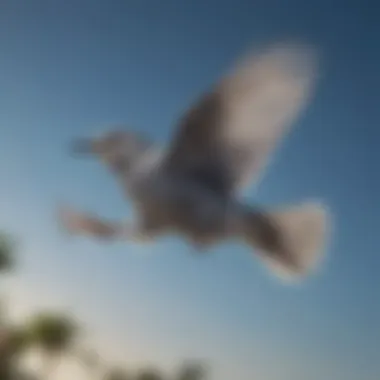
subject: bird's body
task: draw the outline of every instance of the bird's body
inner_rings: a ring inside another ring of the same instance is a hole
[[[168,172],[162,163],[163,155],[156,155],[152,157],[151,152],[147,152],[147,158],[143,155],[139,161],[126,173],[116,171],[117,178],[123,189],[125,195],[131,202],[135,215],[133,227],[141,240],[151,241],[160,236],[171,234],[181,235],[198,248],[204,248],[218,242],[232,235],[232,227],[241,208],[240,202],[222,195],[200,182]]]
[[[124,131],[111,131],[99,137],[79,142],[75,148],[81,152],[87,151],[98,156],[116,176],[126,195],[131,200],[135,213],[134,222],[126,224],[106,222],[93,216],[70,209],[63,209],[62,217],[65,227],[76,233],[83,233],[105,238],[121,238],[153,241],[161,235],[178,234],[200,250],[230,239],[239,239],[256,248],[264,260],[292,274],[305,274],[312,268],[324,242],[327,216],[322,205],[309,203],[275,212],[266,211],[244,204],[240,197],[241,190],[261,172],[268,162],[270,153],[287,132],[290,125],[301,109],[311,90],[314,73],[309,51],[295,46],[284,46],[280,45],[248,60],[218,84],[213,90],[206,94],[184,115],[177,133],[168,149],[164,151],[144,137],[136,133]]]

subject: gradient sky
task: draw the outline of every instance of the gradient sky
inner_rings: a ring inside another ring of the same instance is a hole
[[[0,228],[9,230],[20,238],[20,266],[11,295],[20,314],[37,305],[59,305],[70,309],[87,323],[104,356],[133,365],[146,362],[170,367],[184,358],[205,358],[212,364],[215,379],[307,380],[374,380],[380,378],[380,248],[379,239],[380,81],[379,6],[375,1],[301,0],[266,0],[248,1],[206,0],[42,1],[0,0]],[[312,104],[298,121],[295,130],[282,146],[256,193],[250,190],[249,199],[266,205],[296,202],[311,197],[323,198],[334,212],[335,230],[323,272],[299,287],[284,287],[266,272],[244,247],[232,243],[214,249],[211,255],[199,258],[191,255],[191,249],[178,239],[166,239],[149,248],[131,244],[98,244],[89,240],[65,237],[59,230],[54,217],[56,201],[64,200],[112,218],[130,216],[130,210],[110,174],[96,162],[72,160],[65,149],[70,138],[95,133],[112,123],[123,123],[146,132],[163,144],[170,137],[179,114],[252,44],[294,37],[316,44],[322,55],[322,76]]]

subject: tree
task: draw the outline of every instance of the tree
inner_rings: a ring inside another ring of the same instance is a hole
[[[68,316],[63,314],[47,312],[42,312],[33,316],[27,324],[31,343],[40,348],[45,358],[45,365],[43,369],[43,377],[50,380],[51,374],[59,363],[61,356],[71,350],[78,332],[78,327],[74,320]]]
[[[144,369],[139,372],[135,378],[137,380],[163,380],[163,375],[162,377],[161,373],[156,370],[152,369]]]
[[[13,267],[15,263],[14,262],[14,255],[15,245],[13,239],[7,234],[3,232],[0,232],[0,272],[4,273],[10,271]]]
[[[0,378],[5,380],[10,379],[14,377],[18,378],[20,377],[18,371],[19,360],[27,348],[29,343],[28,336],[24,328],[20,327],[10,326],[2,326],[0,329]]]
[[[206,376],[206,372],[205,365],[204,367],[201,363],[189,362],[183,365],[178,374],[176,378],[178,380],[204,380]]]
[[[5,275],[11,272],[15,265],[15,242],[13,238],[9,234],[0,231],[0,290],[5,288],[2,283],[5,279]],[[0,328],[7,323],[7,302],[8,300],[5,294],[0,294]]]

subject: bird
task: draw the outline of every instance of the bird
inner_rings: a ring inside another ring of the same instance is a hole
[[[165,149],[141,132],[124,127],[113,128],[95,136],[72,139],[70,152],[81,157],[95,157],[112,172],[132,206],[134,217],[126,221],[113,221],[66,204],[59,206],[59,219],[62,227],[70,233],[107,241],[118,240],[152,244],[161,236],[174,235],[180,237],[194,248],[194,252],[207,253],[213,247],[229,240],[235,240],[246,245],[271,273],[284,279],[300,279],[309,275],[318,268],[325,251],[332,217],[326,202],[310,199],[284,206],[264,207],[244,201],[244,193],[250,185],[260,182],[277,148],[291,131],[314,94],[318,77],[318,55],[315,48],[307,44],[281,41],[259,49],[254,49],[240,59],[182,113],[178,120],[169,145]]]

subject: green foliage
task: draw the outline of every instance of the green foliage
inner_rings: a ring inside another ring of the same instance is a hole
[[[17,379],[24,379],[24,377],[21,377],[18,370],[18,366],[19,360],[24,352],[28,346],[28,338],[25,330],[20,327],[1,326],[0,331],[0,380]]]
[[[30,336],[31,342],[39,346],[48,353],[53,354],[61,353],[70,348],[73,343],[79,328],[73,319],[65,315],[57,313],[42,312],[32,317],[28,324],[27,324]]]
[[[8,336],[7,343],[8,347],[7,349],[12,356],[16,356],[18,357],[22,354],[27,350],[31,343],[28,332],[25,328],[21,327],[12,327],[8,328]]]
[[[0,271],[8,271],[12,269],[15,264],[14,254],[15,250],[15,242],[11,237],[10,235],[4,232],[0,232]]]
[[[163,380],[163,376],[156,370],[150,369],[146,369],[139,372],[136,377],[136,380]]]
[[[42,378],[50,379],[52,371],[58,355],[75,352],[75,356],[80,360],[82,365],[96,376],[102,367],[100,357],[93,351],[77,349],[75,342],[79,331],[79,327],[75,320],[68,315],[57,312],[40,312],[32,317],[21,326],[13,326],[6,321],[1,323],[1,309],[0,312],[0,380],[9,380],[13,379],[24,380],[35,380],[32,375],[20,373],[19,360],[28,348],[40,347],[46,355],[47,370]],[[163,380],[168,378],[156,370],[145,368],[132,376],[122,368],[110,368],[103,378],[105,380]],[[8,234],[0,231],[0,272],[5,273],[12,270],[15,265],[15,258],[14,254],[16,245],[14,239]],[[173,378],[177,380],[204,380],[206,376],[204,367],[196,363],[186,363]]]
[[[181,369],[177,377],[177,380],[202,380],[206,378],[206,370],[204,366],[199,363],[186,363]]]

